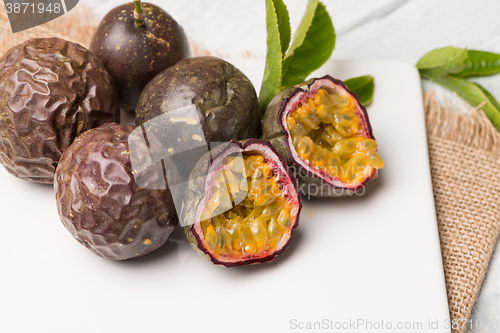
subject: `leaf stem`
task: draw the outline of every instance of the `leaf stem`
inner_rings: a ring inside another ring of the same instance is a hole
[[[134,14],[135,23],[136,27],[141,27],[144,25],[145,19],[145,15],[141,2],[141,0],[134,0],[135,7]]]

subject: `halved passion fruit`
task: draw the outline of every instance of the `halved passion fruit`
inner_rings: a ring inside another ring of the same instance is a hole
[[[378,169],[383,167],[384,163],[377,152],[378,145],[375,140],[365,107],[359,101],[357,95],[348,90],[344,83],[327,75],[322,78],[310,80],[296,86],[285,89],[276,95],[268,106],[264,117],[263,138],[270,141],[279,152],[284,155],[288,163],[293,166],[294,171],[300,183],[300,192],[314,196],[340,196],[359,191],[372,179],[376,177]]]
[[[208,152],[198,163],[191,174],[188,189],[184,197],[184,206],[182,221],[188,239],[193,247],[202,255],[214,263],[230,267],[271,261],[288,247],[294,231],[298,226],[299,215],[302,205],[295,178],[287,167],[285,159],[277,153],[268,141],[251,139],[243,143],[232,141]]]

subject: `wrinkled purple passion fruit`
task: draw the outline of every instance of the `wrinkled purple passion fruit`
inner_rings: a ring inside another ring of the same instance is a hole
[[[119,120],[119,105],[113,81],[99,61],[88,51],[80,45],[57,38],[39,38],[29,40],[10,49],[0,60],[0,163],[13,175],[19,178],[41,183],[52,183],[56,167],[61,155],[77,136],[85,131],[108,122]]]
[[[182,27],[167,13],[157,6],[147,3],[142,4],[145,16],[144,25],[137,27],[134,18],[134,3],[130,2],[112,9],[103,19],[100,23],[91,42],[89,49],[101,61],[115,81],[121,106],[125,111],[134,111],[142,91],[148,82],[152,80],[157,74],[190,55],[189,45]]]
[[[377,151],[378,146],[375,140],[365,107],[359,101],[357,95],[348,90],[344,83],[327,75],[322,78],[309,80],[296,86],[285,89],[276,95],[267,108],[263,122],[263,138],[270,141],[279,152],[284,155],[299,181],[299,186],[302,193],[314,196],[340,196],[354,193],[365,187],[368,181],[376,177],[377,170],[385,166]]]
[[[218,146],[204,156],[192,171],[188,188],[185,194],[182,221],[189,242],[197,252],[214,263],[228,267],[241,266],[256,263],[270,262],[277,256],[284,252],[292,240],[293,232],[298,226],[300,212],[302,205],[295,178],[289,170],[283,157],[278,154],[268,141],[254,139],[250,139],[243,143],[234,141]]]
[[[138,144],[130,138],[135,127],[115,124],[106,124],[98,128],[90,130],[79,136],[63,155],[56,172],[55,183],[55,190],[58,212],[63,223],[77,241],[84,245],[96,254],[107,259],[122,260],[147,254],[164,244],[178,222],[177,216],[170,192],[165,183],[163,169],[157,168],[155,164],[145,165],[150,159],[148,149],[138,149],[134,151],[134,158],[142,162],[140,185],[136,184],[138,180],[137,170],[132,169],[129,144]],[[162,182],[165,189],[156,189]]]

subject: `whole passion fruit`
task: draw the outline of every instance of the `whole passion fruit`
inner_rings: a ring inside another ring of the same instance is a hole
[[[268,141],[254,139],[250,139],[243,143],[232,141],[214,148],[201,159],[191,174],[189,185],[184,197],[184,207],[181,221],[188,239],[195,250],[215,264],[231,267],[272,261],[275,257],[283,253],[290,243],[294,231],[298,226],[299,217],[302,206],[295,178],[289,170],[283,157],[279,155]]]
[[[143,125],[150,120],[167,113],[182,110],[191,106],[196,109],[197,119],[184,119],[181,114],[173,119],[178,122],[190,122],[201,125],[205,136],[205,140],[209,142],[227,142],[231,140],[241,140],[250,138],[261,137],[261,120],[257,96],[254,87],[247,77],[239,70],[229,63],[216,57],[195,57],[181,61],[158,75],[145,87],[136,110],[136,125]]]
[[[149,156],[151,144],[151,136],[147,146],[133,126],[126,126],[110,123],[84,133],[65,151],[57,168],[55,180],[55,190],[58,213],[63,223],[77,241],[84,245],[96,254],[107,259],[122,260],[147,254],[164,244],[178,222],[177,216],[170,192],[166,185],[162,168],[153,163]],[[140,162],[140,174],[132,167],[130,145],[137,147],[143,145],[143,149],[135,149],[132,156]],[[163,183],[163,189],[157,185]]]
[[[189,45],[185,34],[181,26],[166,12],[157,6],[147,3],[141,5],[140,1],[136,1],[142,13],[134,15],[136,8],[135,4],[131,2],[112,9],[103,19],[100,23],[91,42],[89,49],[99,58],[115,81],[121,106],[125,111],[134,111],[142,91],[148,82],[152,80],[157,74],[190,55]],[[141,17],[142,23],[137,24],[135,17]]]
[[[312,79],[296,86],[285,89],[276,95],[270,103],[266,111],[263,122],[263,138],[270,141],[279,152],[284,155],[299,180],[299,186],[302,193],[314,196],[341,196],[354,193],[365,187],[368,181],[376,177],[378,169],[383,167],[384,163],[377,152],[377,146],[365,107],[360,103],[357,95],[348,90],[344,83],[327,75],[322,78]]]
[[[61,155],[80,133],[108,122],[119,120],[119,104],[112,79],[100,62],[88,51],[80,45],[57,38],[38,38],[29,40],[10,49],[0,60],[0,162],[13,176],[41,183],[52,183],[57,165]]]

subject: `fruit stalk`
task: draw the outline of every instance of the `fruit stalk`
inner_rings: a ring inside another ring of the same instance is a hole
[[[145,16],[142,5],[140,0],[134,0],[135,8],[134,12],[134,16],[136,27],[141,27],[144,25],[145,17]]]

